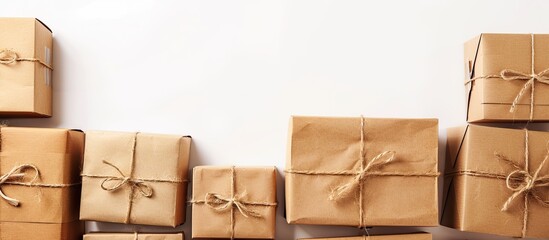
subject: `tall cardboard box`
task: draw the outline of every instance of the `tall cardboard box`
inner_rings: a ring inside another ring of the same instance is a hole
[[[52,51],[53,47],[52,32],[44,23],[37,19],[33,18],[0,18],[0,117],[50,117],[52,114]]]

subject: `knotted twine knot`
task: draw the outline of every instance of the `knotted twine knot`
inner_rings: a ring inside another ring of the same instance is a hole
[[[372,170],[383,166],[392,162],[395,158],[396,151],[384,151],[376,156],[364,167],[360,170],[356,172],[356,177],[347,183],[339,186],[332,190],[328,198],[330,200],[336,201],[344,198],[351,193],[355,192],[354,190],[362,184],[363,184],[367,177],[369,176],[382,174],[384,172],[376,171],[372,171]]]
[[[213,193],[207,193],[205,199],[205,204],[212,209],[219,211],[225,211],[231,208],[236,207],[241,214],[246,218],[250,217],[260,218],[262,217],[260,213],[249,208],[248,206],[253,205],[258,205],[256,204],[251,204],[247,202],[242,200],[246,194],[244,192],[241,196],[237,195],[233,197],[223,197],[222,195]],[[269,204],[264,206],[270,206]]]
[[[526,203],[529,196],[532,196],[542,207],[549,207],[549,200],[545,200],[540,196],[539,189],[545,187],[549,187],[549,175],[539,176],[546,163],[549,158],[549,147],[546,154],[546,155],[541,163],[533,173],[533,174],[528,171],[529,158],[525,156],[525,167],[521,167],[513,161],[496,152],[495,155],[497,159],[508,163],[516,169],[509,173],[505,179],[506,181],[506,187],[514,193],[509,197],[502,207],[501,211],[507,211],[511,205],[519,196],[524,195]],[[528,147],[528,134],[526,134],[526,144]],[[527,212],[524,213],[527,217]],[[525,154],[528,154],[527,150]]]
[[[532,68],[532,74],[528,74],[521,72],[509,69],[505,69],[501,71],[500,76],[503,80],[509,81],[518,80],[526,81],[521,89],[514,99],[512,103],[511,107],[509,111],[511,112],[515,112],[517,106],[520,100],[525,93],[529,88],[531,89],[530,104],[530,109],[531,107],[530,113],[533,114],[534,103],[535,81],[545,84],[549,84],[549,68],[541,72],[536,74]],[[533,115],[529,118],[533,119]]]
[[[111,163],[105,160],[101,162],[110,166],[116,170],[120,175],[120,177],[113,176],[105,178],[101,183],[101,189],[108,191],[115,191],[127,185],[129,185],[131,189],[136,189],[141,195],[148,198],[152,197],[153,193],[153,189],[143,180],[133,178],[124,174],[118,167]],[[107,185],[111,182],[115,182],[115,184],[111,186]]]
[[[20,203],[17,199],[9,197],[2,192],[1,187],[4,184],[12,184],[14,183],[29,184],[35,181],[39,178],[40,174],[38,169],[36,166],[29,164],[23,164],[13,168],[7,173],[1,176],[0,177],[0,197],[7,201],[11,205],[15,207],[19,207]],[[18,181],[25,177],[25,170],[32,169],[35,173],[31,180],[26,182]]]
[[[2,49],[4,50],[0,50],[0,64],[9,65],[9,64],[13,64],[17,62],[37,62],[47,68],[51,70],[54,68],[39,59],[35,58],[20,58],[16,52],[12,50],[6,49]]]

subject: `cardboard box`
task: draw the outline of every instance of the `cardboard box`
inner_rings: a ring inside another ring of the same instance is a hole
[[[52,113],[52,84],[51,80],[52,70],[52,51],[53,47],[52,32],[46,25],[37,19],[33,18],[0,18],[0,117],[50,117]]]
[[[492,122],[549,121],[549,71],[549,41],[549,34],[482,34],[465,43],[465,76],[467,100],[467,122]],[[532,99],[532,88],[534,92]],[[534,79],[532,74],[536,75]]]
[[[292,117],[290,124],[286,171],[286,221],[291,224],[339,225],[358,226],[438,226],[437,164],[438,154],[438,121],[434,119],[392,119],[356,118],[302,117]]]
[[[327,238],[303,238],[298,240],[432,240],[432,235],[428,233],[417,233],[415,234],[408,234],[390,235],[368,236],[345,237]]]
[[[547,146],[549,139],[549,132],[542,132],[468,125],[470,126],[449,129],[448,133],[445,193],[442,224],[463,231],[486,233],[512,237],[526,237],[549,238],[549,230],[547,223],[549,219],[549,210],[547,200],[549,196],[546,185],[549,180],[549,162],[545,161],[548,154]],[[529,189],[528,181],[534,183]],[[538,175],[534,174],[539,170]]]
[[[80,172],[82,162],[84,135],[81,131],[60,129],[32,128],[0,127],[0,134],[1,139],[0,148],[0,174],[9,180],[1,185],[0,189],[6,197],[0,197],[0,239],[44,239],[45,235],[49,239],[80,239],[83,229],[78,219],[80,191]],[[41,234],[36,234],[38,230]]]
[[[192,239],[275,239],[276,208],[276,167],[256,167],[252,168],[200,166],[193,169],[193,174],[192,227]]]
[[[84,240],[184,240],[184,233],[155,233],[157,234],[149,233],[90,233],[84,235]]]
[[[185,202],[187,186],[187,176],[191,138],[186,136],[138,133],[91,131],[86,133],[86,141],[82,185],[82,194],[80,219],[85,220],[165,226],[175,227],[185,222]]]

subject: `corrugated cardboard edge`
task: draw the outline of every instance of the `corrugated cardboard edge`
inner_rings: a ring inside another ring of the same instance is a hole
[[[466,81],[473,79],[476,64],[482,38],[483,34],[480,35],[466,42],[464,47],[466,76],[467,76]],[[470,84],[466,84],[466,121],[469,122],[469,116],[470,100],[473,87],[473,82],[468,83]],[[477,45],[475,49],[469,48],[466,46],[472,42],[472,41],[476,41]],[[469,64],[469,59],[472,59],[472,64]]]
[[[448,136],[451,135],[450,132],[454,132],[457,136],[462,135],[461,139],[457,148],[453,155],[451,149],[452,145],[448,137],[446,147],[446,165],[445,172],[448,172],[448,170],[454,170],[456,166],[457,160],[459,156],[469,128],[469,124],[464,127],[456,127],[448,129]],[[445,178],[444,184],[443,195],[443,204],[441,216],[440,221],[442,225],[455,228],[461,228],[453,220],[453,214],[449,208],[451,206],[447,203],[450,199],[450,194],[454,188],[454,177],[449,178]]]

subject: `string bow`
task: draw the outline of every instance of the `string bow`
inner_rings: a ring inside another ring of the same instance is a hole
[[[501,160],[510,164],[516,169],[507,175],[506,180],[506,187],[510,190],[514,192],[507,200],[502,207],[501,211],[507,211],[515,200],[516,199],[523,194],[526,199],[530,195],[544,207],[549,207],[549,200],[545,200],[540,196],[539,189],[545,187],[549,187],[549,175],[540,176],[541,171],[545,165],[549,157],[547,154],[545,158],[532,175],[526,168],[522,168],[512,161],[504,157],[503,155],[496,153],[496,157]]]
[[[129,185],[133,189],[137,189],[141,195],[148,198],[152,197],[153,193],[153,189],[147,184],[143,180],[135,179],[131,177],[125,175],[118,167],[111,163],[103,159],[103,163],[108,165],[115,169],[119,173],[120,177],[113,176],[107,177],[102,181],[101,186],[102,189],[108,191],[115,191],[125,186],[125,185]],[[108,184],[112,182],[116,182],[113,186]]]
[[[247,203],[241,199],[245,196],[245,192],[242,196],[236,195],[232,198],[224,197],[221,194],[207,193],[205,199],[205,204],[209,207],[217,211],[223,211],[228,210],[234,207],[236,207],[241,214],[245,217],[251,217],[259,218],[262,217],[260,213],[249,208]]]
[[[533,113],[534,101],[535,83],[536,81],[545,84],[549,84],[549,68],[539,73],[535,73],[532,67],[532,73],[529,74],[509,69],[505,69],[501,71],[500,76],[503,80],[512,81],[517,80],[526,81],[512,103],[511,107],[509,111],[511,112],[515,112],[517,106],[521,98],[525,94],[526,90],[531,89],[530,103],[531,111],[529,112]]]
[[[23,164],[13,168],[7,173],[1,176],[0,177],[0,197],[8,202],[11,206],[18,207],[21,202],[14,198],[8,196],[2,192],[1,187],[4,184],[21,183],[25,184],[33,182],[39,178],[39,171],[37,167],[33,165],[29,164]],[[35,173],[31,180],[27,182],[19,181],[26,176],[25,170],[32,169]]]
[[[390,163],[394,161],[396,152],[394,151],[386,151],[379,154],[372,159],[366,166],[362,166],[362,168],[357,172],[355,177],[349,182],[339,186],[332,190],[329,196],[329,200],[339,200],[344,198],[350,194],[354,192],[353,190],[360,186],[365,180],[368,176],[381,174],[379,172],[374,170]]]

